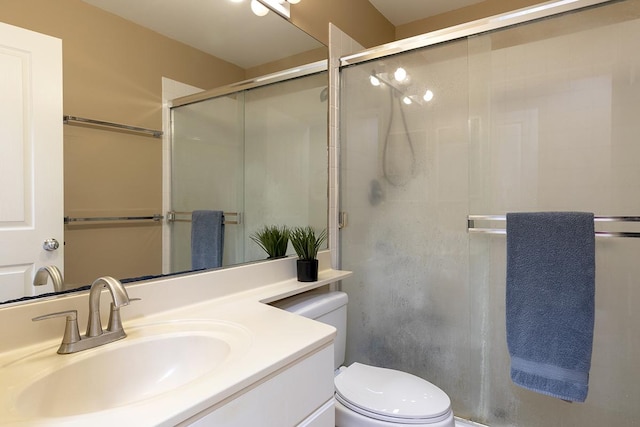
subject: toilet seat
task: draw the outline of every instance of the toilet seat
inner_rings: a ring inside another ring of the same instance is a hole
[[[423,379],[405,372],[384,368],[380,368],[358,363],[354,363],[347,368],[341,368],[339,373],[335,378],[336,400],[351,410],[367,417],[392,423],[405,424],[429,424],[441,422],[451,417],[451,403],[449,397],[439,388]]]

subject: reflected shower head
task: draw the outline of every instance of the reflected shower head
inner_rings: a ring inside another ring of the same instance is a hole
[[[328,89],[326,86],[325,89],[324,87],[320,93],[320,101],[323,102],[327,101],[328,97]]]

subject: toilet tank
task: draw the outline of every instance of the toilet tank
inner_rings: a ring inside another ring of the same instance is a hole
[[[346,347],[346,330],[347,308],[348,297],[346,293],[338,291],[311,291],[272,303],[272,305],[290,312],[331,325],[337,329],[337,335],[334,342],[335,355],[334,356],[334,368],[337,369],[344,363]]]

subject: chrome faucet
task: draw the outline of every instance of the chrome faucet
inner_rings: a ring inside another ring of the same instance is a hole
[[[49,265],[38,269],[34,277],[33,282],[33,286],[41,286],[46,285],[49,277],[51,277],[55,293],[57,292],[63,291],[64,283],[62,274],[58,268],[54,265]]]
[[[101,322],[99,309],[101,292],[104,288],[108,289],[111,295],[112,299],[110,317],[107,332],[110,333],[121,332],[121,338],[126,336],[122,327],[119,311],[120,307],[128,305],[130,302],[127,292],[121,282],[111,277],[102,277],[97,279],[92,283],[89,296],[89,316],[86,334],[87,337],[97,337],[104,333]]]
[[[62,342],[57,352],[61,354],[73,353],[106,344],[124,338],[126,334],[122,326],[120,314],[120,307],[128,305],[131,301],[122,283],[116,279],[107,276],[96,279],[92,284],[89,295],[89,316],[86,334],[81,337],[78,330],[77,315],[77,310],[72,310],[48,314],[31,319],[36,321],[59,317],[66,317],[66,325]],[[101,293],[104,288],[108,289],[112,298],[111,309],[107,330],[103,330],[99,310]]]

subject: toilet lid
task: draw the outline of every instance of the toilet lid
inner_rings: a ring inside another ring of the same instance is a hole
[[[386,420],[390,418],[409,421],[418,419],[422,420],[442,417],[451,411],[449,396],[440,389],[426,380],[407,373],[395,370],[375,367],[358,363],[354,363],[347,368],[342,368],[340,373],[335,377],[335,384],[336,392],[343,402],[362,409],[370,416],[377,414]]]

